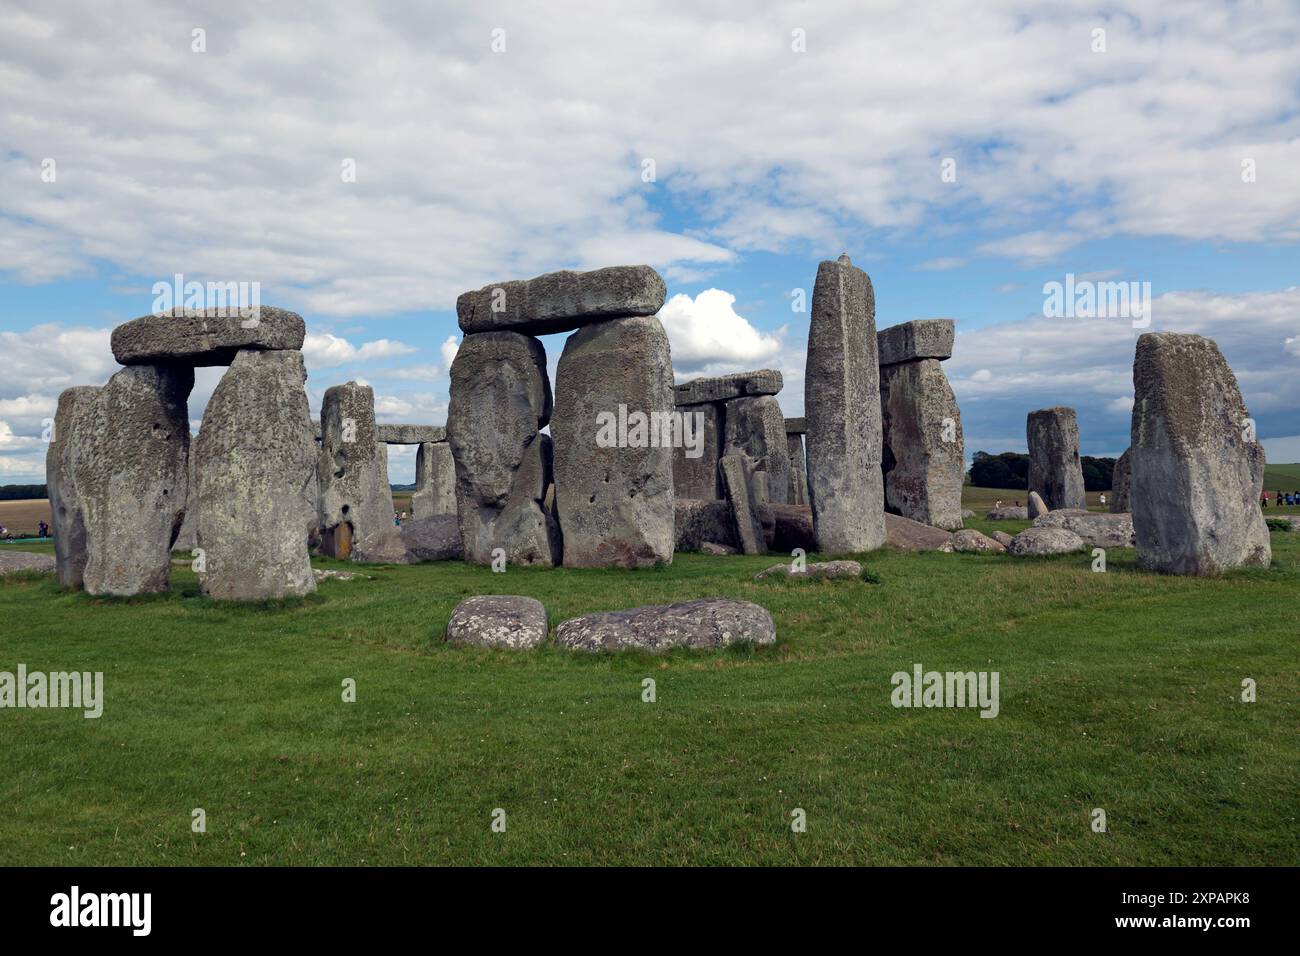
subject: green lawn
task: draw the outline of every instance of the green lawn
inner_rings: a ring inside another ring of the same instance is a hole
[[[59,591],[48,577],[0,582],[0,669],[104,671],[106,706],[98,721],[67,710],[0,710],[0,864],[360,864],[707,863],[1172,865],[1295,864],[1300,843],[1300,606],[1300,533],[1274,533],[1274,567],[1206,581],[1139,573],[1132,551],[1110,551],[1108,573],[1091,573],[1087,554],[1045,560],[880,551],[863,558],[880,583],[752,581],[774,558],[679,555],[671,568],[640,572],[513,569],[502,575],[456,563],[361,569],[370,579],[327,582],[309,599],[277,606],[218,606],[198,596],[195,575],[179,567],[170,594],[152,599],[98,600]],[[779,647],[659,658],[450,648],[438,639],[456,602],[473,593],[522,593],[543,599],[554,623],[582,612],[727,594],[768,606],[778,626]],[[928,670],[994,670],[1001,674],[1001,715],[982,720],[974,710],[892,708],[890,675],[920,662]],[[191,809],[207,811],[207,834],[191,833]],[[1090,812],[1105,808],[1109,832],[1091,832]],[[1239,702],[1245,677],[1258,682],[1258,702]],[[793,808],[807,811],[807,833],[790,832]],[[358,702],[342,702],[341,681],[356,679]],[[642,703],[643,678],[657,681],[657,703]],[[506,810],[507,832],[490,831],[493,809]],[[972,522],[985,530],[1024,524]]]

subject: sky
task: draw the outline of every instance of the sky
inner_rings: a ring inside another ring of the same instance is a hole
[[[373,385],[380,422],[444,423],[450,365],[460,339],[454,300],[461,291],[550,271],[649,262],[666,277],[669,298],[662,312],[677,379],[764,367],[782,370],[784,413],[802,415],[808,310],[818,262],[847,252],[873,279],[879,328],[922,317],[956,320],[955,354],[944,366],[961,407],[967,452],[1024,450],[1027,412],[1060,404],[1078,409],[1083,454],[1116,456],[1128,446],[1134,341],[1142,331],[1179,330],[1213,337],[1233,368],[1270,462],[1300,462],[1300,4],[1267,0],[1097,3],[711,2],[415,4],[114,3],[0,1],[0,484],[44,481],[44,428],[64,387],[104,383],[117,368],[108,345],[113,326],[153,310],[155,282],[259,282],[262,302],[302,313],[312,413],[328,385],[355,379]],[[1151,292],[1145,316],[1053,314],[1045,288],[1077,283],[1132,283]],[[189,405],[194,429],[222,369],[201,369]],[[413,448],[390,449],[391,480],[413,480]],[[543,337],[553,374],[565,335]]]

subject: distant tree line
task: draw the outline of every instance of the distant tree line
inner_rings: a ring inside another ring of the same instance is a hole
[[[995,455],[980,451],[974,453],[971,469],[968,474],[971,484],[978,487],[1028,490],[1028,454],[1005,452]],[[1116,459],[1081,456],[1081,462],[1085,491],[1110,491]]]
[[[48,498],[47,486],[44,484],[16,485],[0,485],[0,500],[18,500],[39,499]]]

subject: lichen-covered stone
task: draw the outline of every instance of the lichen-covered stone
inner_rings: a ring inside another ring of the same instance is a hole
[[[1007,550],[1004,543],[989,537],[974,529],[963,529],[954,532],[952,538],[953,549],[958,552],[976,552],[1001,553]]]
[[[75,484],[73,453],[76,447],[73,437],[77,421],[92,407],[100,390],[98,386],[81,386],[66,389],[60,394],[54,421],[54,431],[47,449],[46,462],[47,491],[49,499],[57,578],[60,586],[81,589],[87,557],[86,526]]]
[[[525,280],[515,280],[492,284],[475,291],[463,293],[456,301],[460,328],[467,333],[507,331],[538,335],[569,331],[601,320],[629,316],[653,316],[662,308],[666,295],[666,286],[661,276],[649,265],[608,267],[584,272],[560,271]]]
[[[880,396],[883,436],[882,463],[886,507],[890,511],[913,520],[950,530],[962,527],[961,496],[964,479],[964,440],[958,404],[939,362],[932,358],[884,366],[880,369]]]
[[[770,614],[761,606],[748,602],[717,598],[585,615],[560,623],[556,635],[556,646],[591,652],[636,649],[659,652],[678,647],[696,649],[717,649],[742,641],[764,646],[776,643],[776,630]]]
[[[763,527],[759,517],[752,486],[753,469],[752,464],[744,455],[725,455],[720,464],[726,496],[731,505],[733,520],[736,530],[736,538],[744,554],[764,554],[767,550]]]
[[[535,648],[544,643],[548,633],[548,621],[546,609],[540,601],[526,596],[489,595],[471,597],[461,601],[453,611],[447,628],[446,637],[449,642],[512,650]]]
[[[351,548],[373,536],[385,533],[394,526],[391,487],[388,480],[386,444],[377,442],[373,388],[351,381],[325,390],[321,409],[322,437],[317,469],[320,510],[319,522],[323,538],[322,551],[333,558],[348,558]]]
[[[765,503],[789,504],[791,481],[791,466],[783,415],[776,399],[770,395],[734,399],[725,403],[725,429],[724,456],[742,454],[754,462],[754,470],[766,474],[767,496]]]
[[[1131,463],[1130,450],[1126,449],[1116,462],[1112,476],[1111,493],[1109,499],[1109,512],[1114,513],[1131,513],[1130,483],[1131,479]]]
[[[446,428],[441,426],[410,424],[378,424],[376,428],[377,432],[377,441],[387,444],[408,445],[417,445],[427,443],[438,443],[446,441]]]
[[[413,518],[421,518],[439,515],[457,515],[455,483],[456,479],[454,458],[449,444],[445,442],[419,444],[417,452],[415,489],[411,497],[411,510]]]
[[[684,437],[688,426],[692,443],[684,442],[672,449],[674,494],[677,498],[710,500],[723,498],[719,468],[725,432],[723,403],[680,405],[675,408],[683,417]]]
[[[909,321],[880,330],[877,335],[879,362],[881,366],[905,362],[929,359],[940,361],[952,357],[956,326],[952,319],[923,319]]]
[[[862,567],[859,562],[851,560],[836,560],[838,561],[808,563],[797,571],[792,563],[774,565],[758,573],[754,579],[759,580],[778,577],[793,580],[822,580],[855,579],[862,577]]]
[[[1046,556],[1076,552],[1084,548],[1085,544],[1082,538],[1077,534],[1064,528],[1050,527],[1031,527],[1014,536],[1007,548],[1008,553],[1018,556]]]
[[[173,363],[194,366],[218,366],[230,364],[240,350],[301,350],[305,337],[305,324],[300,314],[264,305],[255,316],[243,316],[230,309],[223,315],[216,310],[177,310],[143,316],[116,327],[112,332],[111,345],[115,358],[121,365],[162,364]]]
[[[788,503],[796,505],[808,505],[807,475],[802,432],[787,432],[787,451],[790,464],[790,486],[788,498]]]
[[[735,373],[720,376],[696,378],[674,386],[674,400],[676,405],[688,405],[719,402],[749,396],[777,395],[783,387],[783,375],[777,370],[764,369],[752,371]]]
[[[1051,527],[1064,528],[1078,534],[1089,547],[1126,548],[1135,546],[1135,533],[1131,516],[1126,514],[1093,513],[1065,510],[1049,512],[1033,519],[1033,527]]]
[[[1067,407],[1056,407],[1030,412],[1027,418],[1028,462],[1028,490],[1039,493],[1049,510],[1069,508],[1087,508],[1079,447],[1079,432],[1075,410]]]

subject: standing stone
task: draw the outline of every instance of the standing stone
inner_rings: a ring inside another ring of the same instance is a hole
[[[182,552],[189,556],[198,547],[197,536],[198,512],[196,504],[197,498],[196,455],[192,453],[188,457],[187,476],[187,507],[181,527],[172,546],[173,552]]]
[[[668,339],[657,317],[648,316],[613,319],[583,328],[568,338],[558,365],[555,417],[553,423],[557,506],[564,538],[564,564],[577,567],[644,567],[672,561],[674,538],[673,449],[654,439],[653,422],[673,413],[673,376]],[[630,424],[625,439],[610,443],[608,421],[618,416],[620,403],[626,406]],[[632,414],[643,416],[651,423],[640,429],[630,427]]]
[[[883,433],[883,473],[886,507],[895,514],[948,530],[962,527],[961,495],[964,478],[964,441],[958,404],[938,360],[925,358],[880,366],[880,397]]]
[[[306,375],[302,353],[295,351],[240,351],[220,381],[205,409],[195,448],[197,488],[198,543],[203,562],[200,583],[204,595],[221,600],[267,600],[302,595],[316,590],[307,545],[307,529],[313,524],[316,451],[310,428],[311,416],[304,385]]]
[[[415,489],[411,498],[412,517],[417,518],[456,514],[455,465],[450,445],[445,442],[424,442],[417,448]]]
[[[1130,449],[1126,449],[1116,462],[1113,472],[1109,505],[1109,512],[1115,514],[1131,512],[1130,496],[1131,466]]]
[[[132,365],[114,374],[76,421],[72,433],[73,486],[84,517],[87,546],[83,588],[91,595],[132,595],[166,591],[169,585],[170,549],[186,510],[188,456],[190,441],[187,399],[194,383],[193,369],[187,366]]]
[[[719,500],[723,495],[718,468],[725,434],[724,407],[722,403],[676,405],[676,411],[682,415],[684,436],[688,430],[694,445],[689,447],[687,442],[673,448],[673,480],[675,496],[680,499]]]
[[[776,397],[764,396],[732,399],[725,403],[725,438],[724,455],[743,454],[753,461],[756,470],[766,474],[769,503],[787,504],[789,500],[791,481],[789,448],[786,441],[785,420]]]
[[[1027,419],[1028,456],[1028,489],[1039,493],[1050,510],[1070,508],[1087,509],[1079,447],[1079,432],[1075,410],[1067,407],[1056,407],[1030,412]]]
[[[552,566],[560,562],[560,528],[543,502],[552,479],[553,455],[549,438],[537,431],[551,419],[552,399],[543,345],[531,336],[506,331],[465,335],[452,366],[447,432],[456,474],[456,499],[466,562],[490,565],[495,549],[503,550],[507,563]]]
[[[386,446],[376,441],[373,388],[353,381],[326,389],[321,408],[322,438],[317,470],[320,504],[321,550],[330,557],[349,558],[353,542],[363,542],[394,527],[392,495],[387,475]]]
[[[1050,510],[1039,494],[1032,490],[1028,495],[1027,514],[1031,520],[1048,513]]]
[[[727,497],[731,504],[737,539],[744,554],[766,554],[766,541],[752,486],[752,463],[742,454],[724,456],[720,466]]]
[[[1135,393],[1131,432],[1131,505],[1139,563],[1147,569],[1176,574],[1213,575],[1236,566],[1268,567],[1272,558],[1269,533],[1259,505],[1265,462],[1263,446],[1257,441],[1235,377],[1214,341],[1197,335],[1164,332],[1143,334],[1138,340],[1133,372]]]
[[[57,577],[60,586],[81,589],[87,557],[86,527],[75,484],[73,453],[77,447],[73,439],[77,423],[92,408],[100,390],[99,386],[80,386],[63,390],[59,397],[54,423],[54,431],[47,449],[46,464],[47,489],[50,504]]]
[[[809,491],[819,551],[830,554],[878,549],[885,541],[883,482],[881,469],[882,437],[874,295],[869,277],[844,255],[837,261],[823,261],[819,266],[813,292],[805,381],[806,435]]]
[[[788,458],[790,463],[790,480],[789,503],[793,505],[806,505],[808,501],[808,490],[803,437],[801,433],[787,431],[786,437]]]

